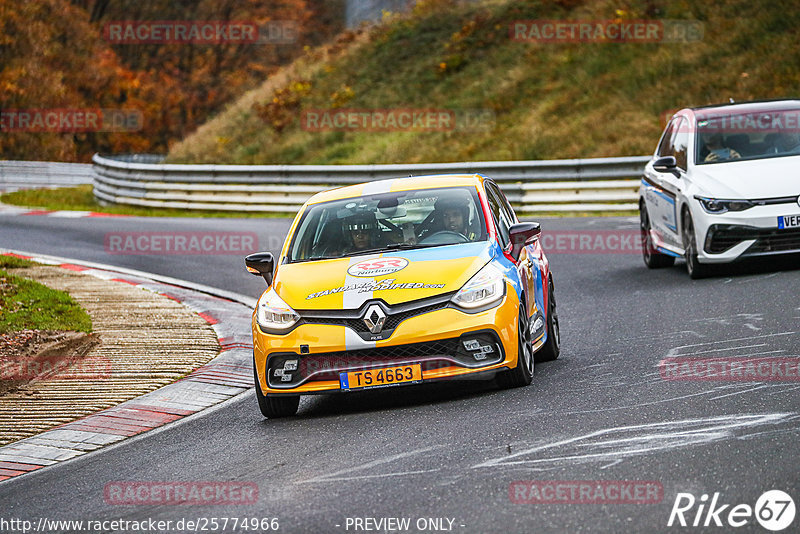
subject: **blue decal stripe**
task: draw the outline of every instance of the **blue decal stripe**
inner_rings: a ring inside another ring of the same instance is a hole
[[[664,254],[678,258],[684,257],[674,252],[669,250],[662,247],[656,247],[656,248],[660,253]]]

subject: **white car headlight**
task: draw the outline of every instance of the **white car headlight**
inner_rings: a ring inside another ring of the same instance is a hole
[[[712,214],[721,214],[730,211],[743,211],[757,205],[753,202],[748,200],[727,200],[695,196],[705,211]]]
[[[267,331],[275,331],[279,332],[288,330],[300,319],[299,315],[287,304],[278,296],[274,289],[271,288],[261,296],[256,306],[256,319],[260,327]]]
[[[453,303],[460,307],[470,309],[482,307],[497,303],[501,301],[505,294],[506,284],[504,274],[491,264],[487,264],[466,283],[451,299]]]

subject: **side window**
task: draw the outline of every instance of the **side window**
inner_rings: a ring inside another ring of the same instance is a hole
[[[687,170],[687,160],[689,137],[689,131],[687,119],[682,118],[675,132],[673,144],[674,156],[677,162],[677,166],[683,170]]]
[[[657,155],[660,157],[672,155],[674,153],[672,142],[674,135],[674,129],[677,119],[673,119],[668,125],[663,134],[657,150]]]
[[[518,222],[518,220],[514,211],[507,199],[498,186],[497,189],[498,195],[501,201],[501,206],[503,210],[509,223],[509,227],[514,224]]]
[[[490,209],[497,229],[501,244],[505,248],[510,242],[510,232],[509,234],[510,223],[504,210],[502,201],[498,191],[492,185],[487,183],[486,188],[487,196]]]

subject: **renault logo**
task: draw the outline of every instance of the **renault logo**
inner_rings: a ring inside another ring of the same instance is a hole
[[[376,334],[380,333],[386,320],[386,314],[379,305],[373,304],[366,309],[363,321],[372,334]]]

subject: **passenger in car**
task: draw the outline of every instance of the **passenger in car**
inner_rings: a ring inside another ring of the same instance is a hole
[[[781,132],[777,138],[775,144],[779,151],[783,153],[793,153],[800,154],[800,134],[788,132]]]

